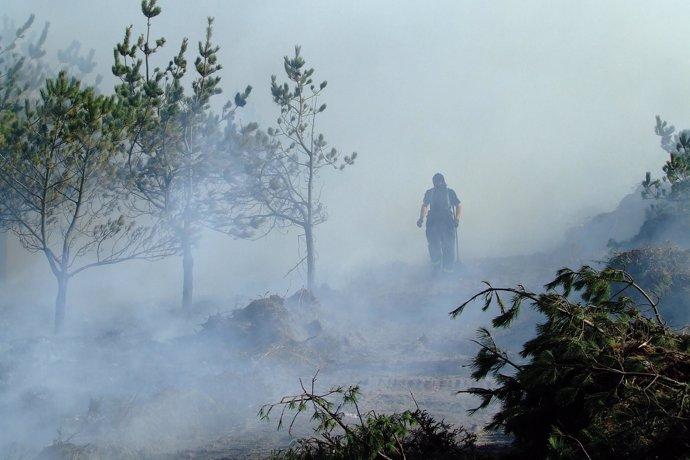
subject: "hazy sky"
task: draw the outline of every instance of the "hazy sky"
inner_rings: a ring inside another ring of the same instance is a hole
[[[159,1],[164,13],[155,19],[153,35],[168,38],[159,66],[165,65],[185,35],[190,39],[189,61],[193,61],[196,43],[203,38],[207,15],[215,17],[214,39],[221,47],[222,85],[228,98],[249,83],[255,88],[241,118],[258,121],[267,128],[278,116],[269,94],[270,75],[282,73],[282,60],[298,43],[308,64],[316,69],[315,79],[330,82],[322,99],[329,107],[318,124],[329,143],[345,153],[356,151],[361,155],[354,168],[323,174],[323,196],[331,219],[317,229],[318,280],[335,283],[336,276],[364,263],[427,262],[426,244],[422,230],[414,226],[423,194],[435,172],[442,172],[463,203],[460,250],[466,260],[489,255],[525,253],[559,241],[565,230],[598,213],[610,210],[641,181],[648,169],[658,176],[665,157],[652,130],[656,113],[680,128],[690,127],[688,110],[690,65],[689,3],[684,1],[418,1],[228,0]],[[37,27],[50,20],[50,49],[64,48],[74,39],[95,50],[102,74],[109,77],[113,45],[121,39],[126,26],[133,23],[135,34],[145,31],[138,0],[106,1],[4,0],[2,12],[19,23],[32,12],[37,13]],[[260,268],[254,289],[296,288],[304,282],[299,276],[281,278],[297,259],[297,235],[291,234],[253,243],[237,242],[222,252],[212,248],[207,239],[196,268],[209,274],[197,285],[210,291],[239,276]],[[179,276],[176,264],[171,270],[171,280]]]

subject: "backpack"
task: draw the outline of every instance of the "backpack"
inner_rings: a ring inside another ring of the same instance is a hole
[[[443,189],[431,188],[430,210],[427,219],[428,222],[439,223],[452,223],[453,219],[453,214],[451,208],[450,193],[448,188]]]

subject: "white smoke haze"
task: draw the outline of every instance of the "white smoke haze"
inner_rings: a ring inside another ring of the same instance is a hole
[[[468,1],[256,1],[159,1],[163,13],[153,20],[152,35],[167,38],[155,65],[165,66],[185,36],[191,40],[187,57],[191,64],[209,16],[214,17],[214,42],[220,45],[221,86],[227,99],[250,83],[254,89],[240,115],[242,123],[257,121],[263,129],[274,124],[279,112],[270,98],[270,75],[282,82],[283,60],[298,44],[317,81],[329,81],[322,100],[329,105],[316,127],[342,154],[359,153],[355,166],[322,174],[322,198],[329,211],[329,220],[315,229],[320,308],[304,311],[289,305],[295,338],[306,341],[308,320],[319,320],[338,360],[342,350],[355,350],[344,364],[314,357],[281,368],[267,350],[252,354],[232,342],[225,353],[217,343],[197,342],[202,326],[213,314],[228,314],[257,298],[275,294],[288,298],[306,284],[305,270],[289,271],[301,257],[298,232],[276,233],[256,241],[234,241],[221,235],[205,234],[195,258],[195,314],[180,316],[181,262],[176,256],[159,262],[134,262],[89,270],[70,280],[65,337],[52,336],[52,309],[56,284],[43,257],[25,252],[9,237],[7,276],[1,295],[0,345],[0,406],[7,410],[0,431],[0,458],[36,454],[56,437],[59,427],[79,445],[93,440],[161,453],[193,448],[228,434],[263,433],[255,416],[258,406],[298,389],[297,377],[308,378],[322,365],[324,382],[374,385],[415,371],[404,367],[404,354],[418,365],[426,357],[444,367],[455,358],[458,375],[465,375],[475,328],[486,317],[471,311],[459,321],[450,321],[446,313],[481,288],[481,280],[542,285],[563,260],[587,262],[600,255],[608,237],[629,238],[643,216],[638,212],[615,228],[604,227],[589,246],[588,236],[568,234],[598,214],[614,211],[623,198],[636,191],[647,170],[658,177],[666,157],[653,130],[656,113],[679,128],[690,127],[687,48],[690,41],[687,1],[636,2]],[[134,37],[146,29],[139,2],[5,0],[0,13],[19,25],[35,12],[35,34],[49,20],[48,57],[78,39],[84,52],[93,47],[104,93],[112,89],[112,49],[132,23]],[[428,280],[425,232],[415,226],[423,194],[439,171],[464,204],[460,230],[461,276],[435,285]],[[577,252],[546,260],[538,269],[505,271],[497,260],[548,251],[562,246]],[[457,401],[452,408],[461,419],[474,402]],[[359,352],[374,368],[352,365]]]

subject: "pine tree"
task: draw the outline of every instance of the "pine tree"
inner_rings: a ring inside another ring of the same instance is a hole
[[[654,458],[663,452],[664,458],[685,458],[690,448],[690,403],[690,336],[670,329],[663,320],[656,302],[624,271],[612,267],[599,271],[585,265],[579,270],[561,269],[543,293],[530,292],[522,286],[514,288],[495,288],[489,285],[450,313],[455,318],[475,299],[484,299],[484,310],[496,305],[500,312],[491,320],[494,328],[510,328],[526,303],[540,314],[535,336],[525,342],[516,357],[500,348],[488,327],[480,328],[476,342],[480,349],[472,362],[473,376],[476,380],[492,379],[489,387],[471,388],[462,392],[478,396],[482,401],[474,411],[485,408],[494,400],[500,405],[487,428],[501,430],[515,437],[516,458],[620,458],[641,459]]]
[[[55,327],[58,332],[64,323],[68,283],[73,276],[92,267],[143,258],[150,259],[166,255],[165,248],[158,245],[153,237],[156,227],[141,225],[123,213],[121,190],[116,183],[122,162],[121,147],[124,132],[119,118],[121,108],[112,97],[97,95],[93,87],[82,88],[79,81],[61,72],[56,79],[48,79],[37,100],[25,99],[24,109],[13,121],[0,150],[0,184],[4,197],[0,207],[4,216],[3,225],[17,235],[23,247],[30,251],[43,253],[58,284],[55,306]]]
[[[690,130],[682,130],[676,133],[675,127],[670,125],[657,116],[656,121],[655,132],[660,138],[661,148],[668,153],[668,158],[662,168],[663,176],[659,179],[653,179],[651,173],[647,172],[643,182],[642,197],[648,199],[653,200],[653,204],[648,208],[645,221],[636,236],[629,241],[618,245],[620,249],[627,249],[636,248],[647,245],[658,245],[669,246],[669,241],[684,248],[690,247]]]
[[[212,98],[221,93],[219,72],[222,68],[217,61],[218,47],[212,44],[212,30],[213,20],[209,17],[205,40],[199,43],[198,54],[194,64],[196,75],[191,84],[191,94],[186,94],[185,85],[188,63],[185,57],[189,41],[183,40],[179,50],[164,70],[153,66],[153,56],[165,43],[164,39],[150,40],[151,20],[162,12],[154,0],[142,1],[142,11],[148,22],[146,34],[141,34],[135,43],[131,43],[131,27],[126,30],[124,40],[115,49],[115,62],[112,72],[121,80],[116,90],[119,99],[129,110],[128,119],[129,135],[127,174],[128,185],[135,199],[132,203],[133,209],[142,214],[153,216],[164,224],[167,229],[165,236],[170,236],[170,248],[182,256],[183,277],[182,290],[182,306],[185,311],[191,308],[193,297],[193,254],[203,228],[212,228],[235,236],[243,235],[241,227],[233,217],[228,183],[224,174],[233,170],[232,155],[227,155],[225,141],[236,128],[233,117],[235,110],[245,104],[252,87],[235,95],[235,105],[229,102],[225,104],[220,115],[214,113],[211,106]]]
[[[298,265],[306,260],[307,270],[307,288],[314,289],[316,266],[316,256],[314,228],[327,220],[326,206],[321,202],[319,180],[321,171],[325,166],[341,170],[354,163],[357,153],[342,157],[334,147],[329,149],[323,134],[316,132],[317,117],[327,108],[319,100],[327,84],[326,80],[317,85],[313,81],[314,69],[305,67],[306,63],[297,46],[293,57],[284,56],[284,68],[288,81],[280,84],[275,75],[271,77],[271,94],[280,111],[277,128],[269,128],[266,135],[247,149],[245,161],[248,174],[252,183],[247,201],[249,206],[245,216],[265,219],[269,228],[297,227],[303,231],[306,254]]]
[[[33,13],[22,25],[16,28],[10,21],[4,21],[4,28],[0,33],[0,146],[2,145],[15,123],[20,122],[25,103],[38,97],[38,92],[45,84],[46,78],[57,76],[57,70],[47,63],[45,45],[48,35],[50,23],[46,22],[38,35],[30,35],[35,21],[35,16]],[[69,51],[58,51],[59,67],[79,62],[79,78],[84,77],[94,69],[93,50],[87,59],[79,56],[79,43],[74,41]],[[0,206],[0,267],[0,281],[4,279],[6,259],[5,255],[7,240],[7,228],[11,222],[17,223],[6,206]],[[0,190],[3,197],[8,192]]]
[[[679,203],[679,207],[686,212],[690,201],[690,130],[685,130],[675,133],[675,127],[662,120],[658,115],[656,121],[655,132],[660,138],[661,147],[668,153],[669,157],[662,169],[664,173],[662,179],[651,180],[651,173],[647,172],[643,186],[643,196],[647,198],[662,198]]]

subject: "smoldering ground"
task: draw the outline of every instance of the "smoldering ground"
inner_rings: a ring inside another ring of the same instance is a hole
[[[336,385],[361,385],[360,407],[381,412],[403,411],[417,404],[439,418],[480,433],[492,410],[469,417],[466,411],[476,406],[478,401],[457,391],[489,382],[473,382],[467,366],[476,350],[471,341],[478,326],[487,324],[489,317],[477,304],[453,321],[447,312],[482,288],[481,280],[491,280],[494,285],[514,286],[519,283],[536,290],[561,266],[572,263],[571,244],[587,241],[590,252],[577,251],[578,258],[588,253],[591,261],[607,250],[603,236],[630,237],[619,225],[619,232],[602,232],[629,218],[628,230],[640,225],[630,218],[642,201],[631,197],[634,203],[573,230],[559,250],[525,256],[463,260],[456,272],[440,279],[433,277],[426,263],[410,264],[399,262],[363,269],[337,289],[323,283],[314,297],[298,289],[286,293],[260,295],[254,300],[244,296],[199,299],[192,314],[183,315],[174,300],[120,302],[94,298],[85,303],[89,290],[74,286],[77,299],[71,303],[69,327],[58,337],[45,325],[52,311],[44,306],[28,307],[22,304],[3,305],[0,371],[0,403],[3,414],[0,445],[8,458],[51,458],[59,452],[81,452],[99,458],[162,458],[211,455],[267,455],[271,449],[288,446],[290,439],[285,430],[276,431],[277,420],[262,422],[256,417],[260,406],[300,392],[300,380],[308,386],[316,375],[316,389],[324,391]],[[497,334],[497,340],[509,348],[517,347],[533,330],[537,317],[527,313],[509,334]],[[295,435],[310,434],[306,417],[296,425]]]
[[[48,446],[69,443],[97,448],[101,456],[110,452],[114,459],[129,455],[153,456],[206,447],[221,439],[225,449],[242,444],[246,452],[287,445],[283,433],[275,433],[275,425],[260,424],[257,415],[259,407],[299,390],[299,379],[307,382],[318,372],[318,387],[325,391],[333,385],[361,384],[366,404],[380,411],[401,410],[413,404],[408,392],[413,390],[420,405],[443,410],[443,415],[453,418],[469,407],[469,402],[452,396],[467,381],[460,356],[471,354],[463,336],[471,331],[472,322],[452,323],[447,316],[448,308],[457,301],[458,292],[452,281],[410,290],[390,280],[390,274],[422,284],[430,281],[424,269],[399,267],[384,274],[370,273],[369,282],[361,281],[347,290],[322,290],[317,301],[296,294],[287,299],[272,295],[239,307],[233,303],[200,302],[193,316],[181,317],[174,305],[147,304],[121,305],[118,312],[109,315],[87,310],[89,306],[73,308],[71,326],[65,335],[41,334],[40,309],[34,309],[34,322],[6,306],[3,322],[7,331],[2,346],[3,451],[32,457]]]

